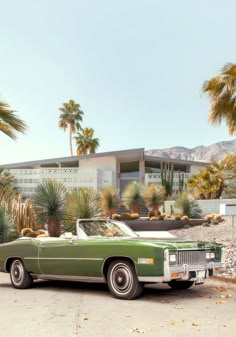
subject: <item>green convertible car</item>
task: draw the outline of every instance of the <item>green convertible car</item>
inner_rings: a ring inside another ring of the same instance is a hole
[[[205,242],[183,241],[174,237],[158,239],[149,233],[149,237],[145,237],[132,231],[124,222],[102,219],[79,219],[77,223],[77,235],[75,236],[70,233],[63,234],[60,238],[46,237],[31,238],[27,237],[22,237],[12,242],[0,245],[0,271],[10,273],[10,278],[13,286],[20,289],[32,286],[34,279],[82,281],[87,282],[104,282],[108,284],[109,289],[113,296],[122,299],[132,299],[141,295],[145,283],[166,283],[174,289],[187,289],[194,284],[201,284],[207,278],[224,269],[224,249],[221,244]]]

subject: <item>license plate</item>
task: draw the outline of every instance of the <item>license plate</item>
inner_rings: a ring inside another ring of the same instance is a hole
[[[202,279],[206,278],[205,277],[205,271],[198,271],[197,276],[197,278]]]

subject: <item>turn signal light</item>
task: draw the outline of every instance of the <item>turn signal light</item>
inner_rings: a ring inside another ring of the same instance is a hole
[[[171,278],[178,278],[179,277],[179,273],[172,273],[171,276]]]

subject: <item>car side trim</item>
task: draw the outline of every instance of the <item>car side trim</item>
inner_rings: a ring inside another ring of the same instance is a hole
[[[73,276],[59,275],[55,275],[49,274],[51,275],[45,274],[31,274],[32,277],[35,278],[50,280],[55,280],[74,281],[80,281],[94,283],[106,283],[105,279],[102,277],[97,277],[79,276]]]
[[[37,257],[26,257],[23,259],[28,260],[39,260],[37,259],[42,260],[86,260],[99,261],[103,261],[103,258],[61,258],[63,257],[56,258],[42,257],[44,258],[40,257],[39,258]]]

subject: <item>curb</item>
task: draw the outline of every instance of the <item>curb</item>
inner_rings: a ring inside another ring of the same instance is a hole
[[[236,278],[232,278],[220,276],[213,276],[212,279],[213,279],[224,282],[236,284]]]

